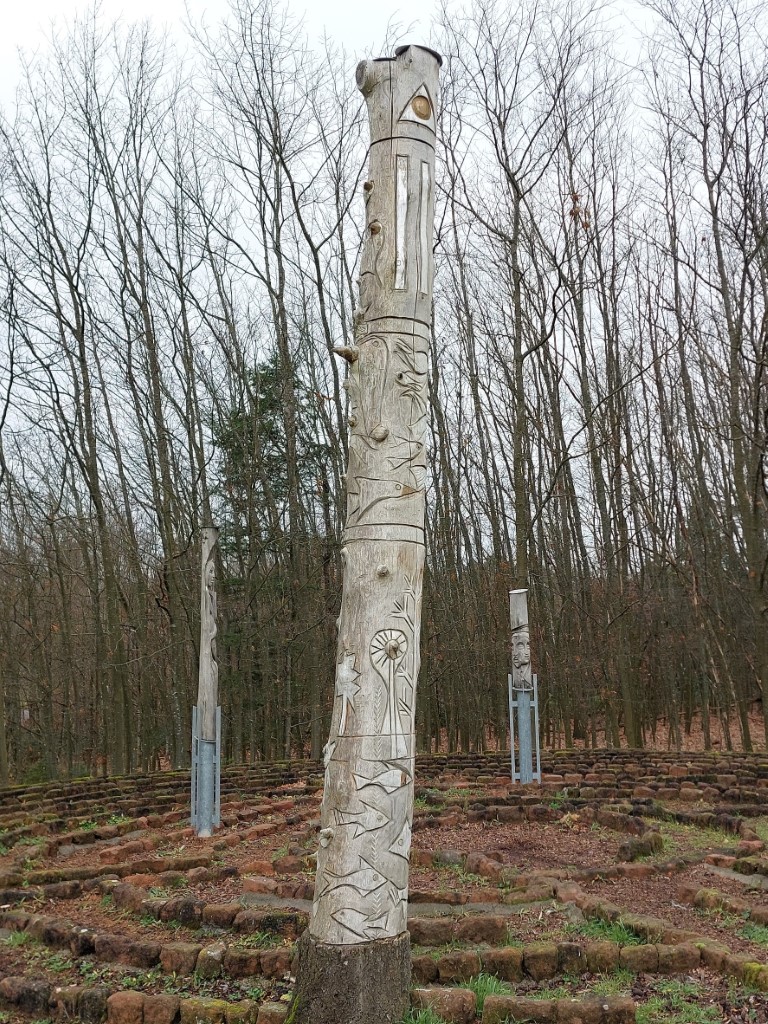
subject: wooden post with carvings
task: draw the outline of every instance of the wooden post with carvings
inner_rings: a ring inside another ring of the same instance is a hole
[[[213,828],[219,823],[220,759],[220,737],[221,721],[218,703],[218,669],[216,657],[217,609],[215,570],[215,550],[218,539],[218,529],[210,527],[202,530],[201,615],[198,702],[193,711],[192,748],[192,775],[191,820],[197,834],[200,838],[211,837]]]
[[[410,978],[410,948],[407,926],[409,854],[413,805],[415,693],[418,673],[424,545],[428,351],[432,301],[435,143],[439,55],[423,47],[400,47],[394,57],[360,63],[356,81],[366,100],[370,119],[369,178],[364,185],[366,220],[353,344],[335,350],[350,364],[346,386],[350,401],[347,517],[342,554],[344,569],[331,733],[325,749],[325,781],[314,900],[309,928],[300,941],[296,992],[290,1018],[296,1024],[391,1024],[407,1013]]]

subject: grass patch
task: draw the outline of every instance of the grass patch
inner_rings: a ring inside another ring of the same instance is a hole
[[[702,827],[669,821],[659,822],[658,828],[665,841],[665,847],[675,854],[688,850],[712,850],[718,848],[732,849],[738,842],[740,837],[717,827]]]
[[[33,937],[28,932],[13,932],[4,940],[4,944],[12,948],[20,947],[28,944],[34,941]]]
[[[563,999],[570,999],[573,995],[573,991],[569,988],[567,984],[560,984],[545,988],[536,989],[526,993],[526,998],[537,1000],[542,999],[550,999],[554,1000]]]
[[[272,948],[282,944],[280,937],[272,933],[257,931],[238,938],[235,945],[241,947],[264,949]]]
[[[407,1016],[399,1024],[445,1024],[445,1020],[430,1009],[424,1009],[422,1010],[411,1010]]]
[[[626,969],[621,968],[609,974],[600,975],[594,983],[591,990],[597,995],[607,996],[612,995],[620,995],[629,993],[635,980],[635,975]]]
[[[681,982],[674,979],[659,980],[654,986],[654,992],[646,1002],[637,1005],[637,1024],[715,1024],[722,1020],[721,1011],[718,1006],[700,1005],[699,1001],[706,994],[702,986],[695,982]]]
[[[80,823],[78,827],[80,831],[90,832],[94,830],[99,827],[99,823],[95,820],[91,819]]]
[[[482,1012],[486,997],[490,995],[504,995],[511,994],[513,990],[511,985],[493,975],[482,973],[477,976],[471,977],[467,983],[462,986],[475,993],[477,1004],[477,1012],[479,1016]]]
[[[120,825],[133,820],[127,815],[119,813],[115,813],[110,816],[107,820],[108,824],[113,825]]]
[[[579,922],[566,924],[563,929],[568,934],[577,934],[591,939],[609,941],[622,946],[642,944],[642,940],[619,920],[615,922],[606,922],[595,919],[590,919]]]
[[[67,953],[59,952],[55,952],[46,948],[43,948],[35,951],[30,958],[47,970],[53,973],[64,973],[73,967],[73,958]]]
[[[456,876],[463,884],[470,884],[476,887],[488,887],[489,883],[488,879],[473,873],[465,871],[461,865],[446,865],[446,869]]]
[[[768,946],[768,926],[757,924],[753,922],[746,921],[737,933],[740,937],[758,944]]]

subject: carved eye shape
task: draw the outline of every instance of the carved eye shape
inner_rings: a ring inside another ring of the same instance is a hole
[[[428,120],[432,114],[432,110],[430,100],[426,97],[422,95],[418,95],[413,98],[411,105],[416,116],[423,120]]]

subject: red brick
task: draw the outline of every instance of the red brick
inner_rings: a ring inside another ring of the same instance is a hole
[[[447,953],[439,958],[437,962],[439,980],[443,982],[456,983],[466,981],[480,973],[481,967],[479,956],[475,952],[465,951],[456,951]]]
[[[434,958],[428,955],[423,955],[419,956],[413,956],[411,960],[412,978],[419,985],[429,984],[436,981],[438,977],[438,972],[437,963]]]
[[[499,945],[506,940],[509,926],[508,919],[498,916],[480,914],[466,916],[459,920],[455,928],[455,937],[459,942],[479,944]]]
[[[220,904],[206,904],[203,908],[202,917],[203,923],[225,928],[230,927],[235,918],[243,909],[242,905],[238,902],[231,902]]]
[[[267,1003],[260,1006],[258,1011],[257,1024],[285,1024],[288,1013],[288,1008],[285,1004],[275,1003]]]
[[[290,973],[293,956],[293,951],[292,947],[279,947],[281,948],[270,950],[261,951],[261,971],[264,977],[269,978],[281,979]]]
[[[160,962],[165,973],[183,976],[193,975],[195,969],[198,956],[202,948],[200,945],[188,943],[168,943],[162,946],[160,954]]]
[[[229,946],[223,956],[223,967],[226,974],[234,978],[244,978],[259,975],[261,971],[261,959],[263,954],[259,950],[240,948]]]
[[[494,881],[500,880],[504,865],[482,853],[476,852],[472,852],[467,855],[465,863],[465,871],[471,874],[475,874],[484,878]]]
[[[556,976],[558,968],[558,953],[557,946],[553,943],[542,942],[532,944],[524,949],[523,958],[523,964],[525,972],[536,981],[546,980]]]
[[[483,971],[509,982],[519,982],[523,980],[523,969],[522,965],[523,955],[522,949],[508,946],[485,951],[481,953]]]
[[[416,988],[411,993],[411,1004],[416,1009],[432,1009],[436,1015],[449,1024],[469,1024],[474,1020],[476,1011],[476,995],[468,989],[435,987],[433,988]]]
[[[529,1021],[538,1024],[554,1024],[555,1018],[555,1002],[550,999],[534,999],[525,997],[491,995],[486,997],[484,1004],[482,1018],[482,1024],[506,1024],[510,1021]]]
[[[178,1018],[180,1002],[179,997],[171,995],[160,994],[158,995],[145,995],[144,1000],[144,1024],[175,1024]]]
[[[275,870],[271,861],[267,860],[253,860],[245,863],[240,866],[239,871],[239,875],[254,874],[264,876],[270,876],[275,874]]]
[[[579,999],[558,999],[555,1004],[555,1019],[558,1024],[602,1024],[603,1018],[603,1009],[604,1001],[596,997],[587,997]]]
[[[655,945],[623,946],[620,952],[620,965],[634,973],[655,973],[658,968],[658,953]]]
[[[413,918],[408,921],[408,928],[413,945],[432,946],[439,946],[451,942],[453,937],[453,923],[450,919],[442,918]]]
[[[107,999],[107,1018],[108,1024],[143,1024],[144,1016],[144,1003],[145,997],[142,993],[126,991],[114,993]]]
[[[244,892],[263,893],[274,893],[278,887],[278,883],[273,879],[260,876],[247,876],[242,879],[242,887]]]

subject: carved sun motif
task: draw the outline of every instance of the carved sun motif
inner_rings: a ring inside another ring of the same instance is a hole
[[[354,709],[354,699],[361,687],[355,682],[361,674],[354,669],[355,654],[346,654],[341,663],[337,666],[335,695],[342,698],[342,711],[338,734],[342,736],[345,732],[348,708]]]
[[[371,655],[375,662],[382,666],[386,665],[387,659],[394,661],[401,661],[407,651],[408,645],[407,639],[403,631],[390,629],[377,632],[372,639],[370,647]]]

